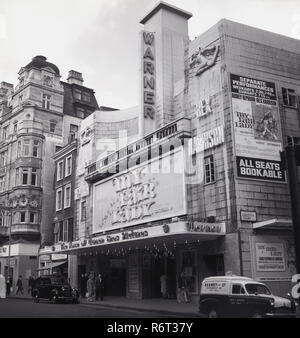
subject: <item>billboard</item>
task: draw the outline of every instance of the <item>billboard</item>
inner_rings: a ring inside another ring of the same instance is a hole
[[[280,118],[276,92],[275,84],[273,83],[252,78],[231,74],[232,107],[233,113],[233,125],[235,144],[235,150],[237,169],[237,174],[239,178],[255,179],[281,182],[285,182],[285,175],[280,160],[280,151],[282,151],[282,142]]]
[[[184,169],[183,152],[180,150],[175,152],[173,156],[165,156],[135,167],[112,178],[95,184],[93,190],[93,234],[97,233],[127,227],[152,221],[174,217],[186,214],[186,197],[184,178]]]

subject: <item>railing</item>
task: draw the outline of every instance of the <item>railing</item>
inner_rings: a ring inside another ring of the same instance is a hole
[[[186,118],[182,118],[177,120],[142,139],[135,142],[98,161],[88,166],[86,171],[87,175],[89,175],[108,166],[113,163],[135,153],[152,145],[164,139],[177,135],[181,133],[186,133],[187,137],[191,136],[191,130],[190,119]]]
[[[15,233],[22,234],[26,234],[30,233],[39,234],[40,232],[40,225],[26,224],[18,224],[14,225],[11,225],[11,234],[17,234]]]

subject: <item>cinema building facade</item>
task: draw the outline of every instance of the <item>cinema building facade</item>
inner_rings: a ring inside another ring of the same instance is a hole
[[[268,284],[274,293],[285,295],[291,288],[290,278],[295,272],[295,258],[289,193],[286,175],[279,156],[289,137],[300,137],[298,96],[300,88],[300,41],[226,20],[222,20],[191,42],[188,36],[188,21],[192,14],[161,2],[140,22],[145,26],[141,34],[142,48],[141,104],[136,115],[127,119],[119,112],[122,127],[115,121],[106,125],[97,122],[97,112],[82,123],[78,148],[76,182],[74,227],[74,242],[58,243],[40,252],[64,253],[69,255],[69,276],[74,285],[79,284],[81,273],[92,271],[106,275],[106,294],[140,299],[161,297],[160,276],[166,275],[169,298],[176,296],[178,274],[183,274],[193,300],[198,299],[202,278],[228,273],[249,276]],[[121,129],[127,131],[133,138],[123,146],[119,144],[116,150],[107,151],[103,144],[116,141],[116,137],[103,136],[104,130],[110,135]],[[139,134],[134,135],[138,124]]]

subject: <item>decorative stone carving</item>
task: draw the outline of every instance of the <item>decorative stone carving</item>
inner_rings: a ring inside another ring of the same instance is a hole
[[[191,69],[193,69],[197,67],[197,70],[195,75],[198,76],[200,75],[215,64],[219,53],[219,46],[215,46],[211,48],[202,49],[200,46],[198,51],[192,55],[191,59],[190,68]]]

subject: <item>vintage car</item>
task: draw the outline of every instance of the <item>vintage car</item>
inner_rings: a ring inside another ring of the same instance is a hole
[[[36,279],[33,294],[34,299],[37,303],[41,300],[47,300],[53,303],[63,302],[67,302],[78,303],[79,301],[79,293],[77,289],[71,287],[68,282],[66,278],[62,277],[54,276],[42,276]]]
[[[229,276],[213,277],[204,279],[202,283],[199,304],[199,312],[211,318],[224,317],[250,317],[255,318],[283,316],[295,316],[296,306],[296,302],[290,299],[280,297],[273,295],[266,285],[247,277]]]

